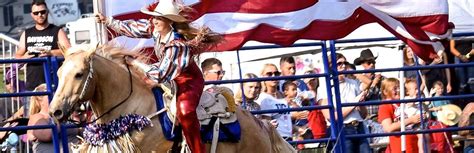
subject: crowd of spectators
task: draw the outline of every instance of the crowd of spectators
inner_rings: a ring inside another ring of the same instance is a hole
[[[342,131],[347,134],[387,133],[400,131],[402,126],[408,131],[443,128],[458,125],[455,123],[451,125],[439,121],[438,116],[439,112],[447,111],[453,104],[461,108],[473,100],[468,98],[456,100],[443,99],[443,96],[471,93],[474,82],[473,72],[471,67],[414,70],[404,71],[403,77],[395,78],[387,77],[378,72],[372,73],[340,74],[338,80],[340,99],[340,103],[355,103],[369,101],[409,100],[402,111],[400,103],[390,104],[377,104],[362,106],[348,106],[342,108],[342,117],[338,117],[336,113],[328,109],[323,109],[264,114],[256,116],[261,119],[277,122],[273,124],[286,140],[300,140],[326,137],[330,136],[331,116],[333,112],[336,121],[341,118],[344,124]],[[272,109],[293,108],[309,106],[328,105],[329,99],[324,78],[310,78],[281,80],[277,81],[273,80],[250,82],[242,83],[240,90],[234,91],[237,104],[250,111]],[[445,152],[456,151],[463,142],[469,142],[465,137],[458,143],[454,143],[452,135],[458,136],[457,132],[440,132],[428,134],[415,134],[407,135],[406,152]],[[345,139],[345,152],[382,152],[386,151],[397,152],[401,150],[400,135],[385,137],[375,137],[364,139]],[[295,64],[295,58],[291,56],[280,57],[279,67],[272,63],[263,64],[259,75],[248,73],[243,76],[244,79],[253,78],[268,78],[282,76],[295,76],[297,70]],[[336,53],[336,71],[353,71],[358,66],[365,70],[375,69],[377,64],[377,58],[370,49],[364,49],[353,62],[347,61],[343,54]],[[470,56],[473,51],[471,46],[466,48],[466,44],[473,44],[472,40],[453,41],[451,49],[442,55],[443,62],[437,64],[449,64],[453,57],[456,63],[464,63],[474,61]],[[438,63],[425,63],[416,57],[409,47],[404,46],[402,50],[404,58],[403,67],[422,65],[433,65]],[[222,64],[217,58],[210,58],[220,64],[219,69],[211,71],[222,79],[223,74]],[[441,97],[441,100],[423,101],[419,99],[431,97]],[[326,146],[326,150],[332,149],[333,143],[320,143],[319,146]],[[317,71],[306,68],[302,74],[313,74]],[[335,102],[334,84],[331,84],[333,98],[330,101]],[[298,149],[303,150],[309,145],[295,145]],[[206,67],[202,67],[204,75],[211,72]],[[332,58],[329,56],[329,67],[332,68]],[[405,93],[400,93],[400,88],[404,88]],[[464,144],[469,147],[469,143]],[[404,84],[400,85],[401,80]],[[428,147],[424,148],[425,143]]]

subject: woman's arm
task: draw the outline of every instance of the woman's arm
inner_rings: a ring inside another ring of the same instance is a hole
[[[445,68],[445,73],[447,81],[446,88],[446,92],[449,93],[451,92],[452,88],[451,77],[450,68]],[[448,59],[446,53],[443,53],[443,60],[444,64],[448,64]]]
[[[151,29],[152,25],[149,20],[144,19],[136,20],[138,21],[131,20],[127,20],[123,21],[112,19],[114,18],[109,17],[107,20],[106,25],[111,28],[116,32],[120,34],[128,37],[137,38],[151,38],[152,34],[150,33],[152,33]]]
[[[401,123],[400,121],[394,122],[393,121],[391,118],[387,118],[383,120],[382,119],[381,125],[383,126],[383,130],[386,132],[391,132],[400,131],[401,127]],[[415,115],[417,116],[412,116],[406,119],[406,125],[415,124],[420,122],[420,115]]]

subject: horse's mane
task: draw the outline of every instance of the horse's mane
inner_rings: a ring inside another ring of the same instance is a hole
[[[112,43],[107,43],[103,45],[83,45],[83,44],[75,46],[70,48],[66,54],[70,55],[83,52],[87,52],[89,50],[94,50],[95,55],[109,60],[125,69],[127,69],[127,64],[124,59],[125,56],[130,56],[135,57],[139,60],[143,61],[144,63],[148,62],[149,58],[145,56],[142,52],[138,51],[130,50],[122,46]],[[142,78],[145,74],[141,71],[137,69],[132,66],[130,66],[130,71],[131,69],[132,74],[140,78]]]

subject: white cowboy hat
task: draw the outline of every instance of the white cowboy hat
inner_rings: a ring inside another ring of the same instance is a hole
[[[179,14],[180,13],[180,9],[179,8],[173,1],[174,0],[160,0],[160,2],[156,2],[147,6],[144,7],[140,10],[142,13],[154,16],[159,16],[167,18],[175,22],[186,22],[187,20],[186,18]]]
[[[459,122],[462,111],[458,106],[452,104],[449,104],[441,106],[441,109],[437,114],[438,121],[442,122],[442,123],[447,125],[450,126],[457,124]]]

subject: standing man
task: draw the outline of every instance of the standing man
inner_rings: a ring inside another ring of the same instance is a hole
[[[335,114],[335,120],[342,119],[343,121],[343,127],[341,131],[347,134],[365,134],[364,124],[363,123],[367,110],[364,106],[349,106],[345,107],[342,107],[342,116],[340,117]],[[359,87],[360,86],[358,81],[348,78],[343,74],[338,74],[339,83],[338,81],[339,86],[340,100],[341,104],[348,103],[355,103],[362,102],[367,93],[366,91],[361,91]],[[370,147],[367,139],[354,138],[350,138],[344,140],[345,148],[343,148],[344,152],[349,153],[357,152],[360,153],[366,153],[370,152]],[[335,102],[335,88],[331,87],[333,97],[328,97],[325,84],[321,84],[318,89],[317,101],[320,101],[321,105],[328,105],[328,99],[332,98],[333,102]],[[349,63],[343,55],[339,53],[336,53],[336,65],[331,64],[331,59],[329,56],[329,68],[333,67],[333,66],[337,67],[337,71],[346,71],[346,67]],[[337,112],[332,112],[328,109],[322,109],[321,111],[323,115],[327,121],[328,127],[331,125],[330,118],[330,113],[335,113]],[[327,135],[331,134],[329,129],[327,129]],[[332,146],[335,145],[331,143],[328,145]],[[323,77],[321,80],[325,81]]]
[[[368,101],[373,100],[381,100],[381,94],[380,89],[381,83],[384,78],[380,73],[367,73],[363,74],[354,74],[361,84],[360,86],[360,90],[364,91],[365,89],[368,93],[366,98],[364,98]],[[365,49],[360,53],[360,57],[356,58],[354,61],[354,65],[361,65],[363,69],[364,70],[368,70],[375,69],[375,66],[377,57],[375,57],[370,49]],[[372,116],[378,114],[378,105],[369,105],[368,107],[367,105],[368,111],[368,115]]]
[[[31,15],[35,23],[35,26],[27,29],[23,32],[20,38],[19,48],[16,53],[15,58],[20,59],[27,59],[40,57],[53,56],[62,56],[62,52],[60,51],[58,46],[61,45],[69,49],[70,44],[65,32],[59,27],[48,23],[48,11],[47,6],[44,0],[33,0],[31,10]],[[26,90],[33,91],[35,87],[45,82],[45,78],[42,63],[27,63],[26,84]]]

